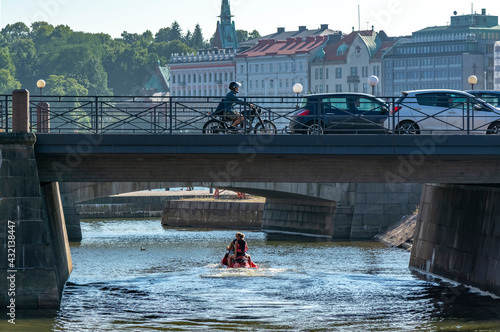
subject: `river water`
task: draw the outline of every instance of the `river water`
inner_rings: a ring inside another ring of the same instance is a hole
[[[110,220],[82,222],[83,242],[70,245],[74,269],[65,289],[60,310],[43,318],[28,318],[18,314],[16,327],[0,322],[0,331],[279,331],[500,331],[500,301],[436,279],[425,279],[408,269],[410,253],[374,242],[330,242],[307,238],[285,238],[261,232],[245,232],[253,260],[260,266],[258,270],[224,269],[219,266],[225,247],[234,237],[235,230],[168,229],[162,227],[159,220]]]

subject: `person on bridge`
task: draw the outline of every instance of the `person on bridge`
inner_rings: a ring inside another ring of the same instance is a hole
[[[244,239],[246,235],[240,232],[236,232],[236,239],[234,239],[231,243],[234,253],[233,255],[229,255],[228,260],[228,266],[232,266],[231,265],[232,260],[236,260],[244,258],[247,258],[249,263],[252,264],[251,256],[247,253],[248,249],[248,245]]]
[[[231,82],[228,87],[230,91],[227,94],[221,101],[218,105],[214,113],[215,114],[222,114],[227,117],[234,119],[231,130],[236,130],[236,126],[237,126],[245,120],[244,115],[237,112],[234,108],[234,104],[247,105],[253,109],[254,105],[250,103],[246,102],[242,100],[237,97],[238,92],[241,85],[239,82]]]

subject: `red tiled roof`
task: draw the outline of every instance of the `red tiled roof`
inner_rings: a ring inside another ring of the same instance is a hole
[[[305,54],[325,43],[329,37],[326,36],[312,36],[303,38],[302,37],[292,38],[287,38],[287,40],[276,40],[272,39],[260,40],[257,45],[237,55],[237,57],[253,57],[277,55],[282,55]]]

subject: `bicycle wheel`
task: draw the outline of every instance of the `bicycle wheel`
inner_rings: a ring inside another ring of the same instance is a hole
[[[224,123],[218,120],[214,119],[207,121],[203,127],[203,134],[223,134],[227,132],[227,129]]]
[[[277,134],[277,129],[276,125],[272,122],[268,120],[263,120],[262,123],[259,123],[256,125],[254,130],[255,134]]]

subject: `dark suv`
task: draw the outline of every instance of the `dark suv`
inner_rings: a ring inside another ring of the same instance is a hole
[[[331,133],[345,134],[362,133],[385,133],[384,122],[388,116],[389,106],[381,99],[368,94],[358,93],[327,93],[325,94],[316,94],[306,95],[302,102],[302,107],[300,108],[291,115],[290,123],[288,129],[290,133],[314,134]]]

